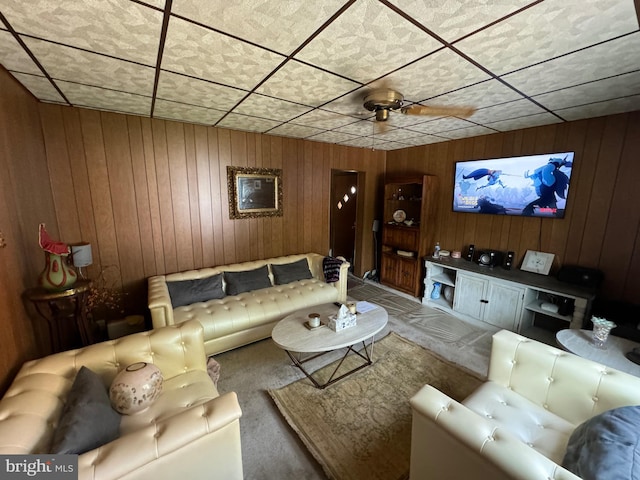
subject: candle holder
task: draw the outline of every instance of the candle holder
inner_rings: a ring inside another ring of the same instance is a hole
[[[605,345],[609,336],[611,330],[616,327],[615,323],[604,318],[592,316],[591,320],[593,324],[593,328],[592,343],[596,348],[605,349],[606,347]]]

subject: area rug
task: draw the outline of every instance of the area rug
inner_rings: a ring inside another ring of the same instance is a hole
[[[393,332],[374,344],[374,364],[322,390],[315,388],[307,378],[299,380],[282,388],[269,391],[279,410],[312,454],[322,466],[328,477],[335,480],[398,480],[408,478],[409,468],[411,425],[411,412],[409,400],[423,385],[430,384],[457,400],[463,400],[485,380],[473,372],[451,363]],[[335,362],[316,372],[321,378],[333,372]],[[356,361],[357,357],[352,355],[347,361]]]

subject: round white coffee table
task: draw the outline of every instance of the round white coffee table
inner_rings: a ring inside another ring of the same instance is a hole
[[[357,314],[356,326],[350,327],[337,332],[330,329],[327,325],[329,315],[337,313],[339,308],[334,304],[324,304],[299,310],[282,319],[274,328],[272,332],[272,338],[275,343],[286,352],[293,362],[312,382],[316,387],[322,389],[351,374],[372,364],[374,339],[375,334],[379,333],[386,325],[388,320],[388,315],[385,309],[376,305],[374,309],[366,312]],[[304,368],[303,364],[319,356],[346,347],[346,352],[327,381],[321,384]],[[336,377],[337,372],[344,360],[350,353],[357,355],[363,359],[364,363]],[[320,313],[322,326],[311,330],[305,326],[309,313]],[[353,346],[362,343],[363,351],[356,351]],[[314,354],[304,358],[303,354]]]
[[[640,346],[638,343],[622,338],[610,335],[603,349],[594,346],[591,342],[592,334],[591,330],[566,329],[557,332],[556,339],[559,345],[566,350],[579,356],[633,375],[640,377],[640,365],[636,364],[625,357],[626,353]]]

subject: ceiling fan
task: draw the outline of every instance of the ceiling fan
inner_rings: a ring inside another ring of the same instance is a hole
[[[375,112],[376,122],[383,122],[388,120],[390,112],[399,110],[401,114],[414,115],[437,116],[453,116],[466,118],[472,115],[476,109],[471,107],[439,106],[425,106],[417,104],[409,105],[404,105],[404,97],[401,93],[389,88],[376,88],[365,95],[363,101],[363,105],[368,111]]]

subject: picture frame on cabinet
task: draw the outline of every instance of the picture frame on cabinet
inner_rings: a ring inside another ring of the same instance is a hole
[[[554,254],[530,250],[527,250],[520,269],[526,271],[544,275],[548,275],[550,271],[555,255]]]

